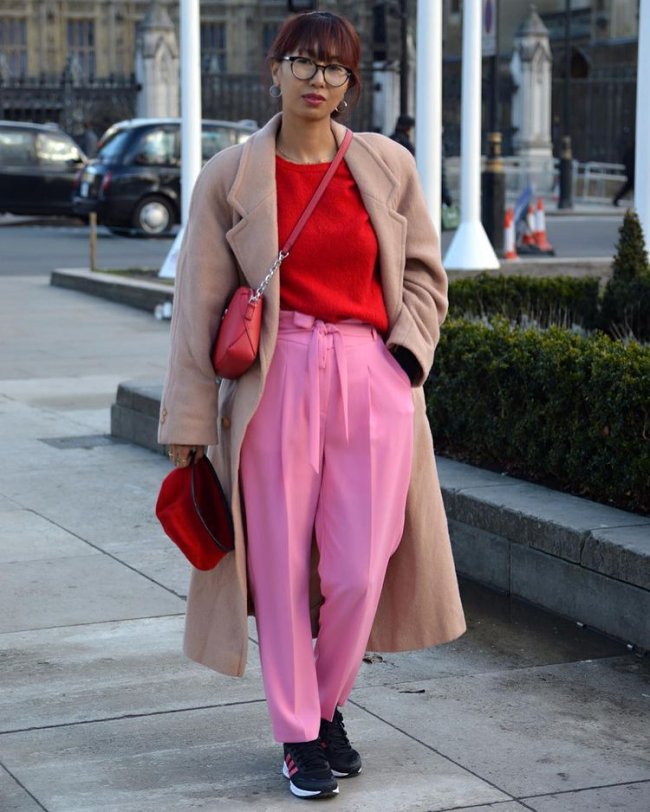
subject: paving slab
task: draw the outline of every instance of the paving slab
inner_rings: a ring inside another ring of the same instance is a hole
[[[0,663],[3,689],[0,693],[0,733],[128,716],[143,716],[190,708],[217,706],[245,702],[264,701],[257,647],[251,643],[249,665],[244,678],[229,678],[191,662],[182,655],[183,616],[171,616],[0,634]]]
[[[89,555],[24,561],[3,565],[0,575],[0,632],[7,632],[142,617],[184,613],[185,602],[157,584],[108,556],[91,551]]]
[[[612,812],[612,810],[625,810],[625,812],[647,812],[650,808],[650,781],[622,785],[597,788],[540,797],[523,799],[527,808],[540,812],[602,812]]]
[[[533,666],[573,662],[579,660],[624,656],[628,651],[623,644],[604,637],[571,621],[552,615],[524,602],[497,597],[492,591],[468,581],[461,581],[461,595],[468,628],[467,634],[447,644],[420,651],[401,653],[369,653],[369,662],[363,663],[357,682],[358,689],[371,686],[400,684],[400,689],[405,689],[415,682],[428,679],[498,672],[503,673]]]
[[[50,559],[54,557],[70,557],[81,555],[99,554],[99,552],[75,536],[32,511],[15,509],[6,511],[0,509],[0,561],[3,565],[20,561],[34,561],[45,558]]]
[[[355,692],[354,702],[394,725],[517,798],[544,793],[583,789],[599,785],[650,780],[650,753],[647,747],[650,664],[643,660],[631,663],[626,657],[517,670],[513,672],[481,674],[411,683],[405,693],[401,686],[381,687]]]
[[[252,809],[284,812],[301,802],[292,798],[281,772],[281,748],[270,739],[264,703],[251,703],[212,709],[160,714],[152,717],[67,726],[0,736],[0,758],[12,773],[32,791],[50,812],[105,810],[113,812],[159,812],[163,810],[239,810]],[[349,725],[363,746],[366,769],[360,776],[341,783],[341,796],[331,807],[349,812],[376,810],[425,812],[511,799],[501,791],[370,714],[352,707],[348,714]]]

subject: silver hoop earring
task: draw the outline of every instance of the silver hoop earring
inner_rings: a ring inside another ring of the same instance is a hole
[[[335,107],[335,111],[340,113],[344,111],[344,110],[348,108],[348,104],[346,100],[342,99],[339,103],[339,105],[343,104],[343,109],[339,109],[339,106]]]
[[[273,84],[269,89],[269,93],[272,98],[277,99],[281,97],[282,93],[282,92],[281,88],[277,85]]]

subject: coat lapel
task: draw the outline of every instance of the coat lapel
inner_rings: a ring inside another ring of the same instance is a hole
[[[254,288],[259,285],[279,251],[278,241],[277,200],[275,172],[275,144],[276,134],[281,118],[279,113],[246,142],[235,179],[228,196],[228,202],[242,218],[233,228],[226,233],[226,238],[248,283]]]

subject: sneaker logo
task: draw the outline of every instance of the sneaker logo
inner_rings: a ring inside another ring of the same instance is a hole
[[[290,777],[294,775],[298,770],[297,766],[290,755],[288,754],[285,759]]]

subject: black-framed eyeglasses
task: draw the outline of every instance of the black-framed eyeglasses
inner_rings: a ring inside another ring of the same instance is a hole
[[[280,61],[286,61],[290,63],[292,73],[297,79],[304,80],[311,80],[321,68],[326,83],[333,87],[340,87],[353,76],[351,71],[340,64],[332,63],[325,65],[316,63],[309,58],[301,56],[282,56]]]

